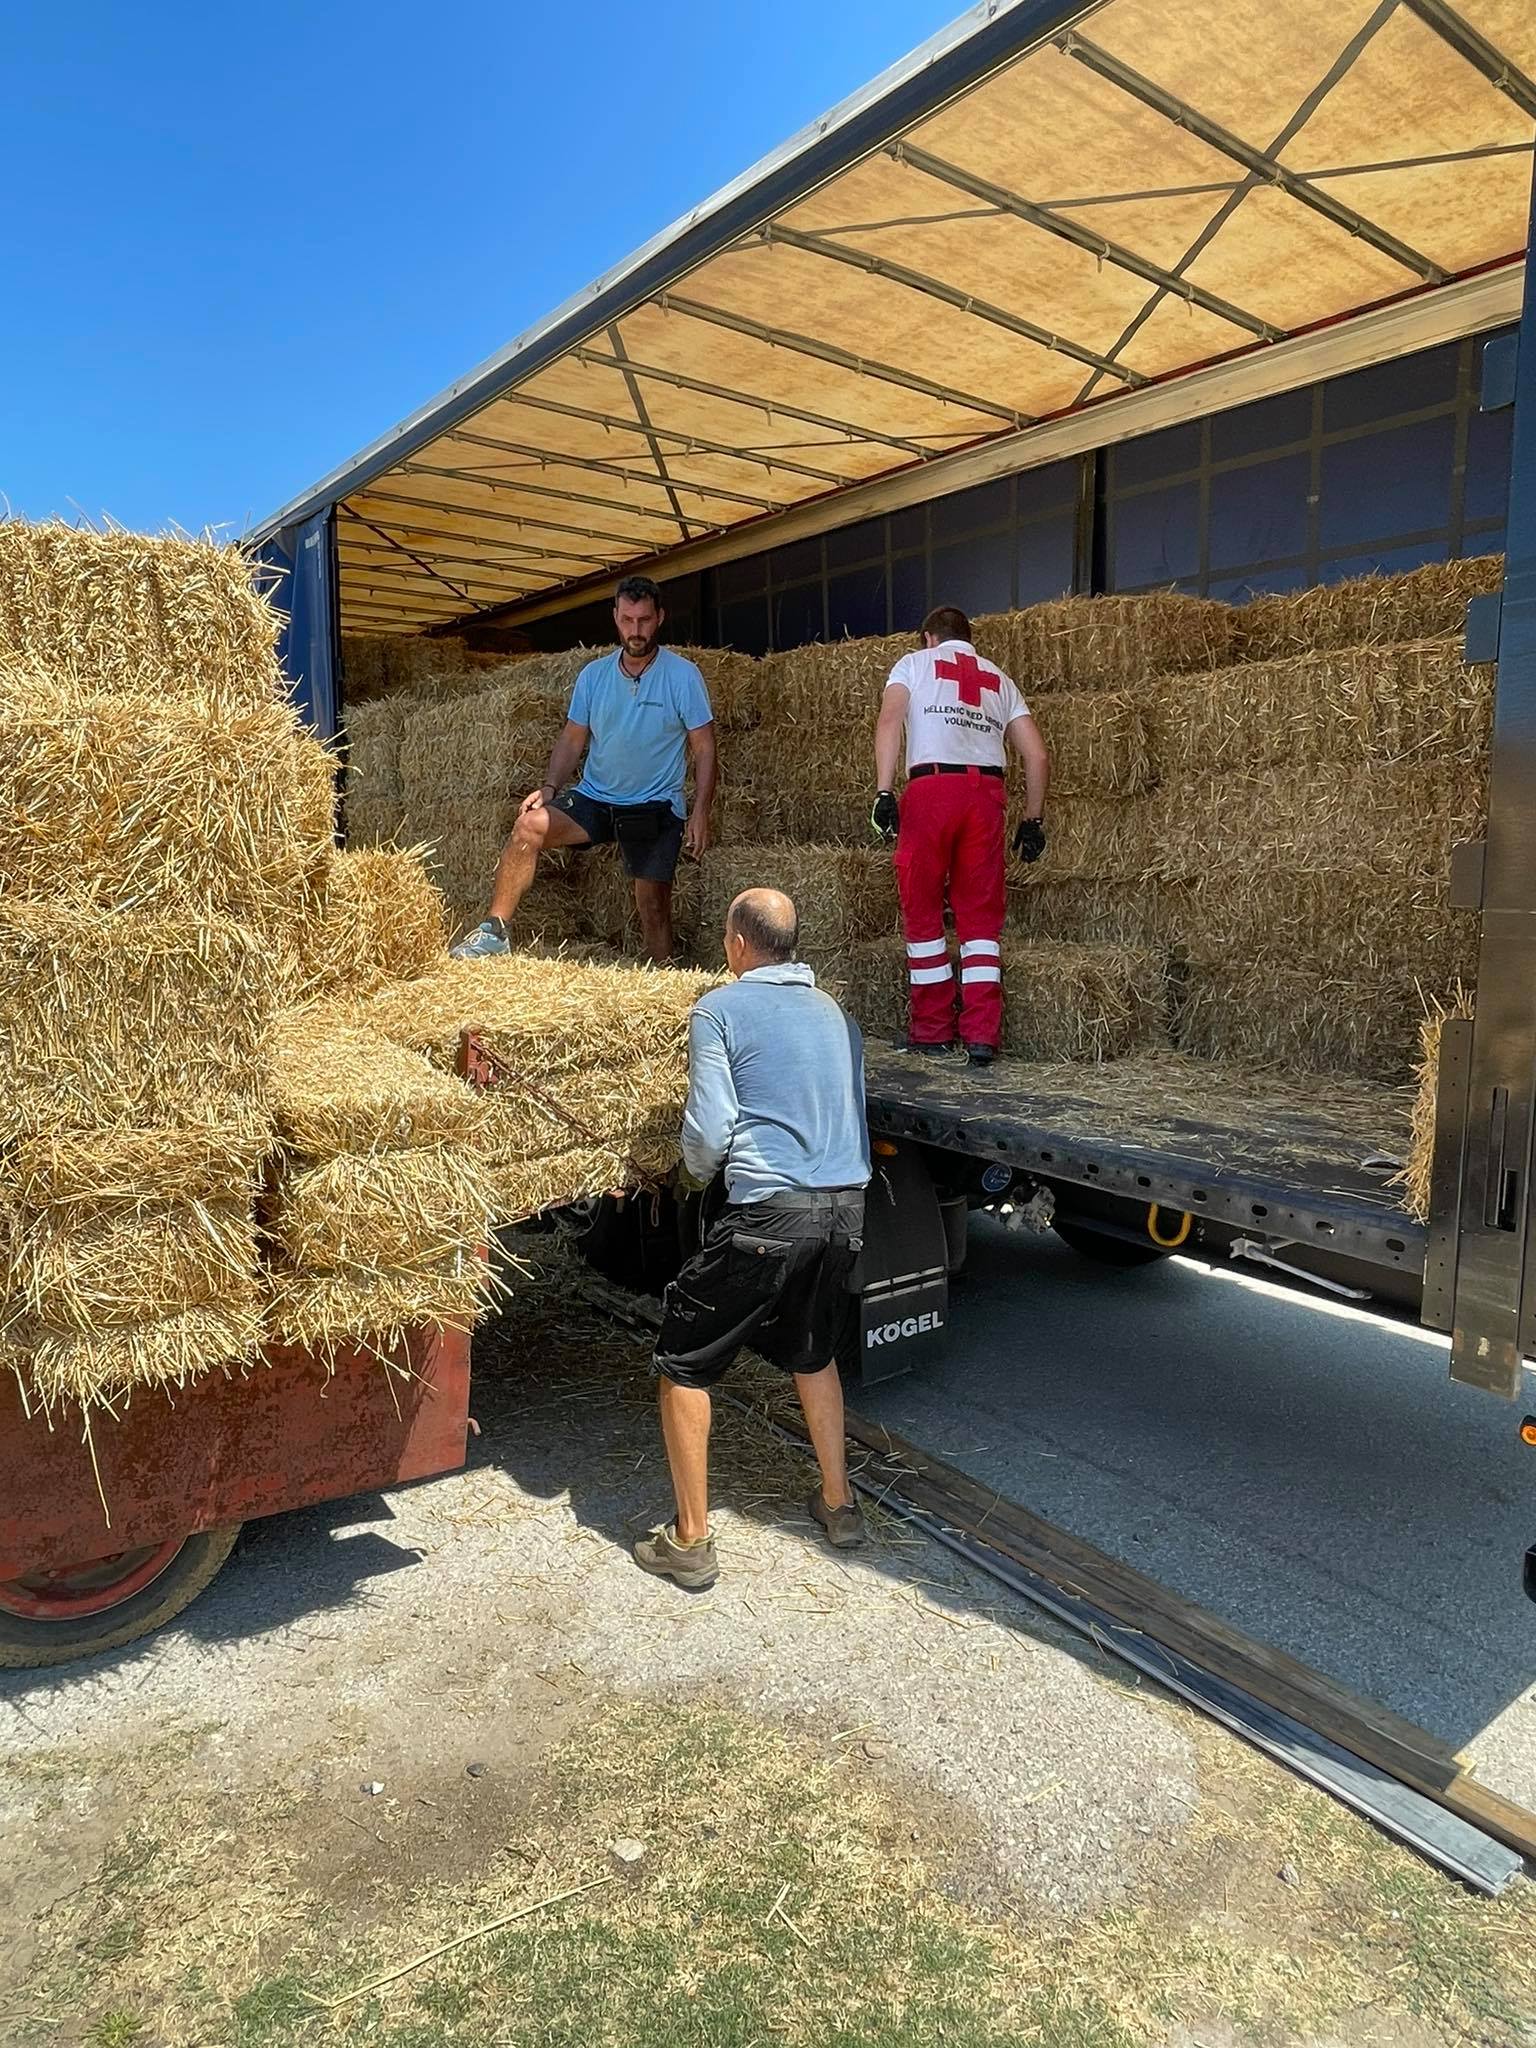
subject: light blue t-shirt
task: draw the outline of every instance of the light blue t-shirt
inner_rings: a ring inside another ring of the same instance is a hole
[[[630,679],[620,667],[620,649],[591,662],[578,674],[567,718],[590,729],[591,739],[577,791],[598,803],[625,805],[668,800],[679,817],[685,816],[686,734],[712,722],[713,715],[703,677],[694,663],[664,647],[638,679]]]

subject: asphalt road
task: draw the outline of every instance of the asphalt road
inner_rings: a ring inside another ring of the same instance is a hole
[[[1043,1516],[1449,1741],[1489,1784],[1536,1808],[1536,1609],[1521,1590],[1522,1553],[1536,1538],[1536,1453],[1517,1439],[1522,1408],[1450,1383],[1443,1339],[1242,1275],[1175,1260],[1123,1273],[1082,1258],[1054,1239],[1010,1233],[986,1217],[973,1220],[970,1263],[941,1353],[909,1376],[854,1394],[854,1405]]]

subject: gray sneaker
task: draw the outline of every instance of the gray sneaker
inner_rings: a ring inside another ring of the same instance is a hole
[[[691,1591],[703,1590],[713,1585],[718,1577],[719,1567],[712,1535],[700,1542],[686,1545],[678,1542],[674,1524],[653,1531],[633,1544],[633,1556],[642,1569],[654,1575],[671,1577],[678,1586]]]
[[[501,919],[487,919],[450,949],[450,957],[467,960],[482,959],[507,955],[511,949]]]
[[[811,1517],[822,1529],[831,1545],[837,1548],[849,1548],[861,1546],[867,1538],[861,1511],[856,1503],[837,1507],[829,1507],[819,1486],[806,1503]]]

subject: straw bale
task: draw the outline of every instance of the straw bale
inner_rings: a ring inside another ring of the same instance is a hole
[[[460,681],[483,673],[487,668],[501,664],[503,656],[470,650],[461,637],[450,635],[403,635],[387,637],[382,644],[386,680],[395,687]]]
[[[349,707],[348,720],[349,726],[360,700],[372,698],[387,685],[388,640],[386,636],[341,634],[340,639],[340,666],[343,697]]]
[[[1431,1195],[1438,1100],[1439,1065],[1443,1026],[1449,1020],[1470,1020],[1475,1012],[1472,997],[1465,988],[1458,985],[1446,999],[1430,998],[1419,1025],[1420,1040],[1409,1148],[1404,1167],[1389,1185],[1403,1189],[1402,1206],[1423,1223],[1431,1221]]]
[[[305,1272],[274,1260],[268,1269],[263,1322],[266,1336],[277,1343],[300,1346],[325,1358],[353,1348],[389,1350],[414,1327],[470,1329],[486,1305],[490,1272],[483,1259],[448,1261],[440,1270],[366,1274]]]
[[[873,731],[885,685],[896,662],[919,643],[912,632],[808,644],[773,656],[764,699],[773,706],[772,720],[798,727],[791,751],[796,773],[814,775],[818,768],[835,766],[850,746],[850,729]]]
[[[1013,613],[1010,657],[1003,665],[1032,704],[1035,692],[1061,690],[1121,690],[1155,674],[1211,670],[1235,659],[1235,613],[1218,602],[1166,591],[1136,596],[1065,597]]]
[[[571,934],[582,931],[626,951],[637,952],[642,944],[633,882],[624,869],[617,849],[604,847],[579,855],[573,866],[575,889],[579,899],[579,913]],[[672,904],[674,931],[680,946],[689,950],[700,933],[702,865],[686,858],[680,861],[674,878]],[[524,903],[530,906],[541,884],[537,884]]]
[[[195,1309],[243,1310],[255,1307],[257,1254],[251,1186],[242,1197],[166,1203],[135,1200],[67,1204],[16,1213],[8,1288],[12,1304],[7,1316],[65,1333],[85,1335]]]
[[[1181,1049],[1209,1059],[1311,1072],[1336,1070],[1392,1085],[1405,1081],[1413,1067],[1426,993],[1412,973],[1396,969],[1361,969],[1335,975],[1263,961],[1192,961],[1185,970],[1174,1036]]]
[[[992,663],[1010,675],[1014,649],[1014,621],[1017,614],[1010,612],[978,616],[972,620],[972,643],[981,658]]]
[[[452,902],[471,896],[484,905],[503,849],[515,826],[518,806],[515,801],[479,799],[438,806],[408,805],[402,822],[414,840],[424,848],[428,870]]]
[[[1482,836],[1486,812],[1486,776],[1481,767],[1408,763],[1348,765],[1324,762],[1298,774],[1281,768],[1168,780],[1149,799],[1142,848],[1144,873],[1176,878],[1196,876],[1209,867],[1282,867],[1298,872],[1343,867],[1373,867],[1385,874],[1444,877],[1454,843]]]
[[[1026,888],[1064,879],[1147,881],[1156,865],[1155,832],[1161,828],[1156,796],[1122,798],[1052,795],[1045,814],[1046,850],[1036,862],[1026,865],[1008,853],[1008,880]],[[1007,827],[1009,841],[1028,808],[1022,782],[1018,782],[1010,793]]]
[[[1049,939],[1143,947],[1167,944],[1178,929],[1177,910],[1182,885],[1089,879],[1008,881],[1006,932],[1031,941]],[[1022,871],[1015,865],[1011,873],[1017,877]]]
[[[1368,576],[1285,594],[1256,597],[1236,611],[1236,659],[1264,661],[1327,648],[1391,643],[1462,632],[1466,603],[1474,596],[1496,592],[1501,586],[1504,564],[1501,556],[1482,556],[1430,564],[1403,574]]]
[[[493,1193],[481,1159],[454,1144],[335,1156],[313,1163],[298,1159],[287,1164],[262,1208],[263,1228],[289,1263],[300,1271],[354,1274],[433,1272],[476,1258],[488,1239]]]
[[[156,537],[0,520],[0,654],[27,657],[45,670],[72,673],[84,689],[215,700],[234,710],[258,708],[288,694],[275,657],[278,615],[253,588],[250,566],[238,550],[180,536]]]
[[[671,650],[698,666],[704,681],[717,727],[729,731],[743,730],[758,725],[763,714],[763,706],[757,691],[759,663],[751,657],[728,649],[682,645]]]
[[[347,766],[346,787],[349,798],[399,797],[400,791],[399,748],[403,725],[408,712],[405,698],[388,696],[359,702],[347,700],[344,718]]]
[[[226,1199],[255,1186],[259,1167],[272,1142],[272,1129],[262,1116],[224,1125],[205,1116],[203,1120],[182,1125],[52,1131],[19,1139],[10,1154],[7,1172],[19,1210],[135,1201],[150,1204],[188,1204]]]
[[[463,1080],[403,1047],[364,1020],[356,1003],[340,1001],[280,1013],[272,1033],[272,1105],[279,1135],[292,1151],[314,1159],[411,1147],[455,1145],[467,1149],[484,1142],[486,1115],[483,1098]]]
[[[344,814],[345,836],[348,845],[355,849],[377,846],[396,847],[405,835],[405,806],[400,796],[375,798],[349,795],[346,800]]]
[[[438,1067],[452,1071],[461,1032],[472,1028],[495,1053],[532,1077],[577,1072],[600,1061],[626,1065],[650,1058],[684,1062],[688,1013],[699,996],[720,983],[719,975],[639,966],[617,968],[595,967],[516,953],[485,961],[447,961],[421,980],[386,988],[363,1005],[361,1015],[397,1043],[427,1055]]]
[[[258,1308],[242,1305],[199,1308],[90,1332],[76,1332],[20,1322],[7,1332],[6,1343],[28,1397],[42,1408],[112,1406],[146,1386],[182,1387],[214,1368],[245,1369],[257,1363],[263,1330]]]
[[[769,792],[729,779],[717,794],[712,815],[712,831],[717,841],[724,843],[766,843],[780,836],[827,838],[825,833],[785,833],[781,825],[785,805],[777,792]]]
[[[551,875],[539,875],[523,899],[511,923],[515,944],[537,943],[542,947],[580,943],[593,936],[588,898],[578,882]],[[485,916],[484,896],[468,921],[471,926]]]
[[[1461,640],[1437,639],[1390,645],[1336,649],[1234,667],[1197,677],[1165,679],[1139,694],[1156,772],[1162,777],[1333,761],[1479,763],[1486,757],[1491,733],[1494,672],[1491,665],[1468,667],[1461,659]]]
[[[623,1192],[634,1180],[626,1160],[609,1149],[577,1147],[537,1157],[524,1156],[519,1162],[516,1188],[503,1194],[508,1222],[522,1221],[547,1209],[566,1207],[597,1194]]]
[[[760,803],[760,818],[769,829],[768,841],[778,838],[817,845],[869,847],[872,843],[871,822],[873,765],[862,790],[828,793],[816,787],[807,787],[792,779],[778,797]]]
[[[1239,865],[1211,868],[1168,892],[1170,935],[1197,961],[1267,960],[1280,967],[1306,968],[1324,978],[1339,979],[1357,969],[1369,973],[1400,971],[1433,987],[1476,975],[1478,924],[1476,914],[1449,908],[1446,874],[1384,873],[1375,868],[1343,866],[1314,871]]]
[[[868,734],[835,730],[825,735],[799,723],[766,725],[728,736],[722,748],[722,766],[728,783],[740,782],[758,792],[783,792],[784,801],[791,801],[797,790],[810,787],[827,795],[861,794],[866,816],[872,799],[874,775],[872,718]]]
[[[1034,1060],[1096,1061],[1120,1057],[1166,1041],[1167,956],[1157,949],[1047,941],[1005,944],[1003,1051]],[[870,1034],[892,1039],[906,1036],[909,983],[905,947],[901,939],[889,938],[851,949],[844,968],[846,1005]]]
[[[1051,754],[1051,791],[1058,795],[1132,796],[1148,790],[1153,779],[1147,732],[1137,700],[1127,692],[1106,690],[1093,692],[1065,691],[1044,696],[1033,711]]]
[[[195,1122],[215,1104],[233,1121],[260,1114],[266,1036],[272,1009],[274,964],[260,936],[234,921],[161,916],[0,899],[0,1062],[9,1083],[0,1102],[0,1142],[26,1134],[86,1125]]]
[[[324,875],[316,913],[299,925],[292,946],[292,977],[285,990],[289,1002],[343,989],[363,990],[391,980],[413,978],[436,964],[448,945],[448,905],[426,869],[422,850],[360,849],[333,854]]]
[[[723,846],[711,849],[704,858],[699,918],[701,948],[723,931],[729,904],[744,889],[763,886],[785,891],[799,911],[801,956],[817,965],[859,943],[895,929],[899,915],[891,853],[883,849],[779,844],[767,846]]]
[[[333,759],[297,728],[288,707],[271,701],[243,710],[195,699],[104,694],[43,673],[32,663],[0,660],[0,891],[143,909],[176,905],[191,913],[232,914],[259,925],[299,915],[306,883],[327,856],[333,840]]]

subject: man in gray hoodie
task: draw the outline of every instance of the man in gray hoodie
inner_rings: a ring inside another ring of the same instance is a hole
[[[795,957],[799,925],[793,902],[777,891],[755,888],[736,897],[727,915],[724,952],[735,983],[701,997],[690,1019],[690,1084],[681,1138],[685,1168],[702,1185],[724,1168],[728,1202],[698,1251],[667,1290],[655,1356],[662,1426],[676,1501],[676,1521],[637,1542],[634,1555],[642,1568],[696,1591],[715,1583],[719,1566],[708,1522],[709,1389],[746,1345],[793,1375],[821,1473],[808,1510],[834,1545],[849,1548],[864,1536],[847,1475],[842,1390],[832,1352],[848,1308],[853,1269],[862,1244],[864,1193],[870,1174],[860,1030]]]

